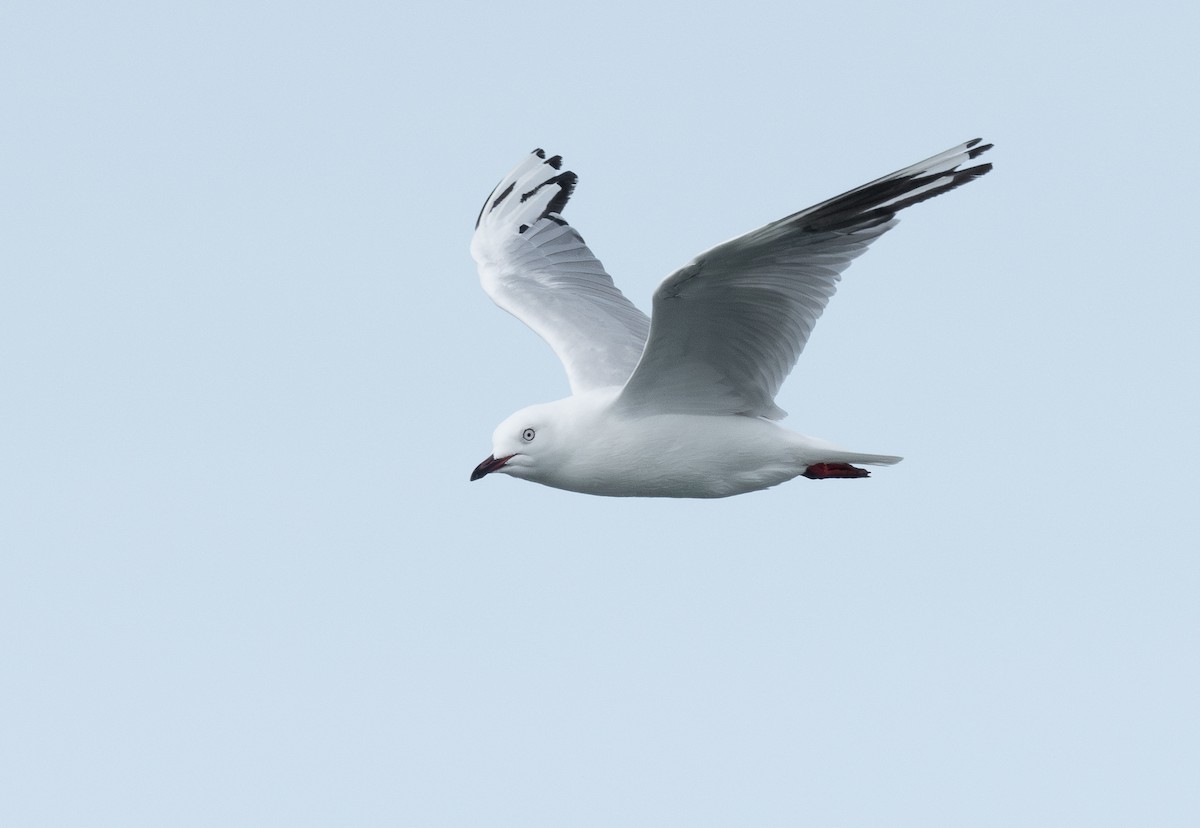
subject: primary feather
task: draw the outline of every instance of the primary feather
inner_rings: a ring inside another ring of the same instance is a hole
[[[712,248],[669,276],[654,294],[653,319],[646,348],[618,403],[627,408],[714,414],[745,414],[778,419],[785,415],[773,399],[799,357],[817,321],[835,292],[842,272],[877,239],[896,225],[898,210],[944,193],[989,171],[990,163],[959,170],[960,165],[990,148],[977,139]]]
[[[471,246],[484,289],[497,305],[523,321],[551,346],[566,370],[573,394],[624,383],[642,354],[650,320],[623,295],[580,236],[560,215],[577,181],[574,172],[560,172],[561,157],[548,157],[538,148],[499,183],[482,207]]]

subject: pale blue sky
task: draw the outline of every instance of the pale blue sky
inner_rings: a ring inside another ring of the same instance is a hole
[[[1197,18],[1192,4],[892,3],[587,6],[474,3],[7,3],[0,14],[0,519],[0,823],[9,826],[1104,826],[1200,824],[1200,571],[1194,459],[1200,449],[1196,253]],[[908,459],[863,481],[797,482],[723,502],[591,499],[496,476],[468,484],[498,422],[516,408],[568,393],[552,352],[481,293],[466,247],[479,204],[505,171],[536,145],[563,156],[581,180],[567,214],[630,297],[645,310],[657,281],[703,248],[978,135],[996,143],[991,176],[915,209],[851,269],[779,399],[792,429]]]

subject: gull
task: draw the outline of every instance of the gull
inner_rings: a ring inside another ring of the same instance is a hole
[[[626,299],[577,231],[561,215],[578,182],[575,173],[562,170],[562,157],[536,149],[499,182],[482,206],[471,243],[483,287],[495,304],[523,322],[549,344],[565,368],[572,394],[564,399],[522,408],[494,430],[491,455],[472,471],[472,482],[495,472],[569,491],[606,496],[718,498],[764,489],[802,475],[810,479],[861,478],[870,473],[857,465],[892,465],[901,457],[848,451],[777,425],[786,413],[773,402],[849,264],[896,224],[898,211],[949,191],[990,171],[991,163],[963,166],[992,147],[978,138],[713,247],[668,276],[655,291],[651,318]]]

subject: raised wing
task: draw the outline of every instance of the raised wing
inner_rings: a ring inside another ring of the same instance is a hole
[[[549,344],[564,365],[573,393],[626,383],[640,357],[648,335],[649,319],[619,291],[579,234],[560,216],[578,179],[572,171],[561,172],[561,156],[548,157],[538,148],[502,180],[482,206],[470,248],[478,265],[482,286],[495,303],[530,327]]]
[[[786,415],[773,401],[778,389],[795,364],[815,324],[835,291],[841,272],[875,240],[896,225],[899,210],[949,191],[991,170],[991,163],[959,169],[991,147],[976,139],[710,249],[667,278],[655,292],[650,336],[640,361],[622,391],[617,404],[629,411],[751,415],[777,419]]]

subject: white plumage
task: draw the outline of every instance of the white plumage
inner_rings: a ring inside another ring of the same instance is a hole
[[[561,158],[536,150],[504,178],[482,206],[471,247],[484,287],[495,303],[526,323],[550,345],[565,367],[573,394],[570,398],[524,409],[502,422],[493,435],[493,454],[475,469],[472,480],[497,471],[564,489],[602,495],[720,497],[768,487],[802,474],[814,478],[867,476],[851,463],[892,464],[900,457],[849,452],[771,423],[786,415],[773,401],[850,262],[895,224],[898,210],[948,191],[991,170],[991,164],[962,167],[991,147],[977,139],[714,247],[666,278],[655,292],[650,320],[620,292],[578,233],[561,216],[578,177],[561,169]]]

